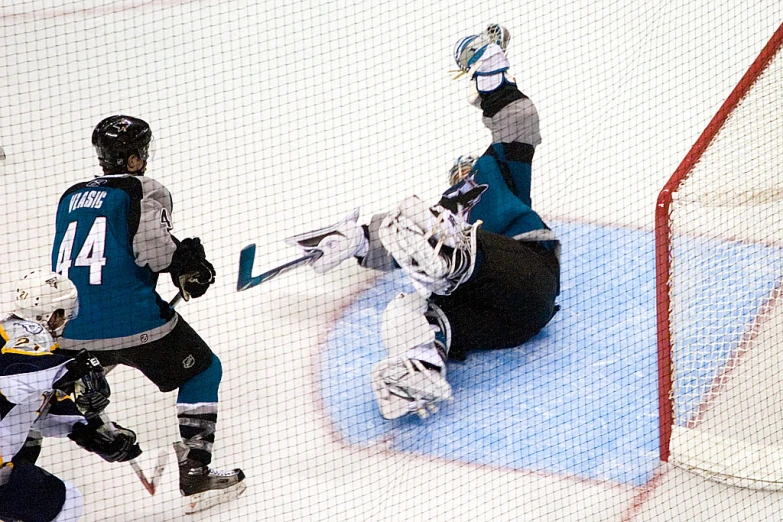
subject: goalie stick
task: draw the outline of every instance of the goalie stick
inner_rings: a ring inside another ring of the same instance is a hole
[[[242,291],[256,286],[281,274],[303,265],[312,263],[323,255],[321,251],[314,251],[294,260],[290,261],[261,274],[257,276],[252,276],[252,270],[255,258],[256,244],[251,244],[242,249],[240,255],[237,291]]]

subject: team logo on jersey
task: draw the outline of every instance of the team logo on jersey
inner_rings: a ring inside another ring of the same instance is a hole
[[[172,230],[173,228],[173,224],[172,226],[171,220],[166,209],[162,207],[160,214],[160,221],[161,225],[165,226],[167,230]]]
[[[195,362],[195,358],[191,355],[188,355],[182,362],[184,369],[188,369],[194,366]]]
[[[86,185],[88,187],[94,187],[104,185],[109,182],[108,181],[108,180],[99,178],[88,182]]]
[[[44,330],[43,326],[37,323],[26,321],[22,322],[13,322],[14,326],[20,327],[31,335],[36,335],[42,333]]]

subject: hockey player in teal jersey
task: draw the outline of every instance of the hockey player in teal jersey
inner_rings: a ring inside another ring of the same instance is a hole
[[[505,55],[510,33],[500,25],[490,24],[482,33],[461,39],[455,47],[455,60],[470,82],[469,102],[482,109],[483,121],[492,133],[492,145],[478,158],[459,158],[449,175],[451,186],[434,206],[414,196],[405,199],[390,212],[374,215],[368,225],[357,225],[358,211],[335,225],[289,238],[289,243],[321,256],[311,263],[316,272],[327,271],[353,255],[363,267],[386,271],[401,267],[418,291],[397,296],[384,311],[381,335],[389,356],[371,369],[371,384],[383,418],[392,419],[414,412],[423,418],[438,410],[437,404],[453,396],[446,378],[447,359],[462,360],[470,350],[517,347],[538,333],[551,319],[558,309],[555,303],[560,287],[559,240],[533,209],[530,195],[532,161],[536,146],[541,142],[538,112],[530,99],[507,76],[509,63]]]
[[[103,172],[93,179],[75,184],[65,191],[58,205],[52,257],[53,270],[73,280],[80,294],[81,312],[65,329],[60,345],[64,353],[87,348],[106,368],[122,364],[138,369],[164,393],[177,389],[177,410],[181,440],[174,444],[180,469],[180,486],[186,512],[195,512],[236,497],[245,490],[244,475],[240,469],[220,470],[210,468],[218,410],[218,390],[222,375],[221,362],[204,341],[172,307],[157,294],[156,287],[160,273],[168,273],[185,300],[201,297],[215,280],[215,270],[208,260],[199,238],[178,239],[173,235],[172,196],[162,184],[145,175],[148,162],[152,156],[153,137],[149,124],[138,118],[116,114],[104,119],[94,128],[92,140]]]
[[[120,462],[133,459],[141,454],[135,433],[112,422],[104,422],[99,415],[109,402],[110,388],[104,377],[103,368],[86,352],[81,352],[74,358],[55,353],[55,340],[69,320],[77,316],[78,310],[77,290],[69,280],[58,274],[39,270],[28,273],[17,285],[14,312],[0,320],[0,453],[0,520],[28,522],[76,522],[84,511],[82,495],[73,483],[64,481],[36,466],[43,437],[67,437],[88,451],[96,453],[108,462]]]

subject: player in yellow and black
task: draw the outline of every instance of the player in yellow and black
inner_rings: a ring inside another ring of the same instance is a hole
[[[35,465],[43,437],[68,437],[86,450],[96,453],[109,462],[127,461],[141,454],[135,433],[114,423],[104,423],[99,415],[109,402],[110,390],[102,368],[87,352],[81,352],[74,358],[54,353],[55,340],[69,320],[78,314],[78,300],[76,288],[67,278],[47,271],[34,271],[27,274],[17,287],[14,312],[0,320],[0,453],[0,520],[27,522],[53,522],[76,521],[82,515],[83,501],[80,491],[71,483],[64,481]]]

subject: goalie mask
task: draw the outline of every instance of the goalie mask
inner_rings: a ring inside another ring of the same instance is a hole
[[[95,128],[92,135],[92,144],[95,148],[101,166],[107,174],[128,173],[128,160],[133,154],[146,163],[154,154],[154,144],[151,128],[146,122],[138,118],[121,115],[115,115],[104,119]],[[140,172],[143,173],[143,167]]]
[[[55,337],[62,335],[67,322],[78,315],[78,294],[75,285],[67,278],[59,274],[43,270],[35,270],[26,274],[17,285],[14,314],[23,319],[41,324]]]
[[[449,182],[450,186],[455,185],[467,177],[475,164],[478,158],[471,155],[465,155],[458,157],[449,172]]]

